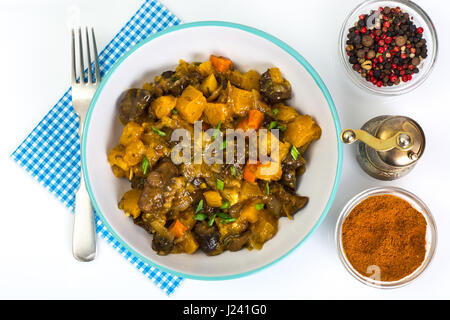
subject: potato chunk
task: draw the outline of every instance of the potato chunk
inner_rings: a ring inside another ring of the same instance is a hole
[[[128,165],[128,166],[132,166],[136,165],[140,162],[142,161],[143,155],[144,155],[146,151],[146,147],[145,146],[141,140],[136,140],[136,141],[128,145],[125,149],[125,154],[123,158],[124,160]]]
[[[223,123],[228,119],[230,115],[230,111],[227,105],[228,104],[218,103],[207,103],[204,111],[205,121],[215,127],[218,125],[219,121]]]
[[[119,209],[123,210],[124,211],[126,215],[131,215],[135,219],[140,215],[141,211],[138,204],[139,199],[141,195],[142,191],[138,189],[131,189],[124,194],[118,205]]]
[[[130,144],[135,141],[140,139],[144,131],[144,129],[142,126],[135,122],[128,122],[125,126],[124,128],[121,136],[119,142],[121,145],[126,146]]]
[[[222,198],[219,192],[215,191],[208,191],[203,193],[204,196],[209,207],[220,207],[222,204]]]
[[[125,148],[123,145],[119,145],[109,151],[108,156],[108,161],[112,167],[115,166],[119,167],[121,169],[125,172],[129,170],[129,166],[127,162],[124,160],[125,152]]]
[[[176,106],[177,98],[173,96],[169,95],[165,96],[163,96],[159,97],[151,103],[151,107],[154,111],[157,118],[160,119],[166,116],[169,116],[172,110]]]
[[[241,73],[237,70],[233,70],[231,73],[230,79],[232,83],[233,84],[242,89],[251,91],[252,89],[259,91],[260,87],[259,82],[261,76],[258,72],[254,70],[250,70],[244,74]]]
[[[259,211],[256,207],[256,205],[260,202],[258,201],[253,201],[248,204],[244,206],[241,212],[238,220],[241,221],[247,221],[251,223],[254,223],[258,221],[259,215],[258,216]]]
[[[269,161],[264,163],[258,165],[258,166],[255,172],[255,175],[257,179],[268,181],[276,181],[281,179],[282,175],[282,168],[280,163],[278,162]]]
[[[278,104],[274,106],[278,109],[278,113],[275,117],[277,120],[285,122],[291,122],[291,121],[295,120],[295,118],[299,116],[299,113],[292,107],[281,104]]]
[[[254,108],[254,97],[252,92],[245,90],[232,86],[228,89],[229,91],[228,104],[233,113],[234,114],[242,117],[246,115],[250,109]]]
[[[264,196],[259,187],[258,184],[255,184],[244,181],[241,188],[240,189],[240,196],[239,201],[241,202],[251,198],[260,197]]]
[[[292,144],[296,147],[300,147],[312,141],[320,138],[321,134],[321,129],[314,121],[309,115],[303,115],[297,117],[294,121],[288,124],[287,129],[285,133],[284,139]]]
[[[218,84],[214,74],[211,74],[202,82],[201,87],[202,91],[204,95],[209,96],[218,88]]]
[[[188,86],[183,92],[179,99],[177,100],[176,107],[182,117],[187,121],[192,124],[196,121],[200,119],[205,108],[206,104],[206,99],[203,95],[202,92],[191,86]]]
[[[198,68],[199,72],[204,76],[207,76],[213,73],[214,73],[214,68],[210,60],[207,60],[199,65]]]

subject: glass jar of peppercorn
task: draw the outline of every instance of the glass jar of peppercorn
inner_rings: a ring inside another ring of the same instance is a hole
[[[363,3],[353,10],[345,21],[340,34],[339,48],[341,59],[350,78],[360,87],[368,90],[373,93],[384,95],[396,95],[408,92],[420,85],[430,74],[437,56],[438,48],[438,40],[433,24],[427,14],[416,4],[408,0],[385,1],[379,0],[371,0]]]

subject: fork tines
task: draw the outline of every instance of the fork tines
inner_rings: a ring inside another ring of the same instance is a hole
[[[72,83],[87,83],[91,84],[99,82],[101,78],[100,73],[98,62],[98,58],[95,36],[93,28],[86,27],[85,31],[87,67],[87,82],[86,82],[86,78],[84,62],[83,45],[83,39],[82,32],[81,28],[76,29],[72,29]],[[76,63],[76,38],[78,38],[79,62],[79,71],[81,73],[77,76]],[[91,44],[92,42],[92,46],[95,68],[95,80],[93,77],[92,63],[91,56]]]

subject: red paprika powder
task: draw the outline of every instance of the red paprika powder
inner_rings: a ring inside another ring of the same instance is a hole
[[[342,242],[345,255],[351,264],[361,275],[369,277],[373,271],[373,265],[379,268],[380,281],[393,281],[401,279],[410,274],[420,266],[425,259],[426,251],[426,233],[427,223],[422,213],[413,208],[410,203],[398,197],[391,195],[370,196],[358,204],[345,219],[342,229]]]

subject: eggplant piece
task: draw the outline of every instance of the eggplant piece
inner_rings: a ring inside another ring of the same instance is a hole
[[[142,89],[133,88],[126,91],[125,95],[119,104],[119,119],[123,125],[131,121],[141,122],[142,118],[143,118],[147,115],[147,111],[153,97],[153,95],[150,91]]]
[[[146,177],[133,176],[132,180],[131,181],[131,187],[134,189],[143,189],[145,185]]]
[[[238,235],[231,235],[226,237],[223,241],[224,250],[225,249],[233,252],[241,250],[248,242],[250,238],[251,234],[249,231],[247,231],[243,233]]]
[[[288,153],[282,162],[283,167],[290,167],[288,168],[296,169],[306,164],[306,160],[301,156],[299,154],[295,160],[290,153]]]
[[[282,204],[281,209],[281,216],[291,216],[295,214],[295,213],[306,205],[308,201],[308,197],[300,196],[296,194],[285,189],[281,184],[277,183],[272,183],[270,190],[271,195],[276,197],[280,202]]]
[[[267,210],[271,213],[277,218],[280,218],[281,216],[282,204],[281,202],[276,196],[270,195],[265,203]]]
[[[290,83],[286,79],[282,78],[281,74],[278,68],[272,68],[265,71],[262,75],[260,79],[260,90],[261,94],[265,101],[271,104],[274,104],[282,101],[291,98],[292,94],[292,89]]]
[[[299,154],[295,160],[290,153],[283,159],[282,164],[282,177],[281,181],[285,186],[294,191],[296,188],[296,183],[298,174],[297,173],[297,169],[305,165],[306,162],[305,159],[301,156]]]
[[[168,70],[170,71],[166,71],[161,74],[161,75],[164,79],[168,79],[172,78],[175,74],[175,71],[174,71]]]
[[[139,200],[139,206],[142,211],[146,212],[157,211],[163,208],[164,201],[164,193],[165,189],[169,184],[172,178],[178,175],[178,168],[173,164],[171,160],[167,158],[163,158],[155,169],[148,174],[143,191]]]
[[[172,95],[177,97],[181,95],[185,88],[191,85],[197,87],[202,83],[203,77],[200,73],[196,72],[190,72],[185,75],[181,77],[177,76],[177,73],[171,71],[167,71],[163,73],[161,78],[155,83],[156,87],[162,90],[163,94],[168,95],[166,94]]]
[[[295,190],[296,188],[296,183],[297,179],[296,170],[288,167],[289,168],[283,168],[282,173],[282,178],[281,180],[284,185],[292,190]]]
[[[166,238],[161,235],[157,233],[155,233],[153,237],[152,244],[152,249],[159,255],[166,255],[170,253],[174,246],[174,244],[173,239]]]
[[[208,255],[212,255],[216,254],[220,249],[220,234],[218,229],[216,225],[210,226],[204,221],[196,224],[193,231],[194,236],[198,243],[201,250]]]

